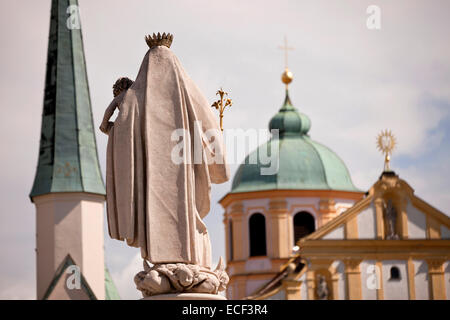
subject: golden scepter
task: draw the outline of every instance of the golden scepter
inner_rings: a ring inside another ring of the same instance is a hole
[[[215,94],[220,96],[220,99],[213,103],[211,107],[215,108],[220,111],[219,112],[220,122],[220,128],[222,132],[223,130],[223,113],[225,109],[226,106],[230,107],[232,104],[232,100],[229,98],[225,98],[229,95],[226,91],[225,93],[221,87]]]

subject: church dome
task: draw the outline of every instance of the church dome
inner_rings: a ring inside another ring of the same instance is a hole
[[[286,89],[286,98],[282,107],[269,123],[269,129],[279,129],[279,138],[273,137],[267,142],[248,155],[238,169],[233,181],[231,193],[236,193],[269,190],[324,190],[359,191],[353,184],[348,169],[342,160],[332,150],[310,138],[308,132],[311,126],[311,121],[306,115],[298,111],[292,104]],[[271,165],[261,164],[259,153],[266,157],[273,143],[279,143],[278,173],[271,175],[261,175],[261,168],[267,168]],[[249,163],[249,159],[258,159],[256,164]]]

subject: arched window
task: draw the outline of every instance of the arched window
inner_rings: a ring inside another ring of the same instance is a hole
[[[313,216],[309,213],[305,211],[303,211],[295,214],[293,221],[294,229],[294,245],[296,244],[299,239],[306,236],[311,233],[315,231],[315,221]]]
[[[395,266],[392,266],[390,270],[390,279],[388,280],[392,280],[396,281],[401,280],[401,274],[399,268]]]
[[[267,255],[266,244],[266,230],[265,217],[260,213],[254,213],[249,220],[250,256],[263,256]]]

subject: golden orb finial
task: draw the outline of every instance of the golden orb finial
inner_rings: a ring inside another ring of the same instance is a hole
[[[282,82],[286,85],[286,87],[292,82],[293,78],[293,74],[288,68],[288,52],[289,50],[293,50],[293,48],[288,46],[287,39],[285,36],[284,41],[284,46],[282,46],[278,47],[283,50],[284,50],[285,58],[285,70],[282,74],[281,78]]]
[[[287,67],[284,72],[282,74],[281,79],[283,83],[287,86],[293,81],[293,74]]]

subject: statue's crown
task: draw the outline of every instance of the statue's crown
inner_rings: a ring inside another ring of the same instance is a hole
[[[153,35],[152,36],[148,35],[145,37],[146,42],[150,49],[156,46],[165,46],[169,48],[170,48],[171,45],[173,40],[173,35],[169,33],[164,33],[161,35],[158,31],[158,34],[153,33]]]

